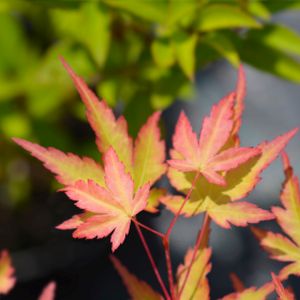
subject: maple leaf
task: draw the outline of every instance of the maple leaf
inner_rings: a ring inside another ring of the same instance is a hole
[[[163,298],[160,294],[155,291],[145,282],[140,280],[126,269],[116,257],[112,256],[110,258],[115,268],[118,272],[121,277],[124,284],[125,285],[132,300],[163,300]]]
[[[246,288],[245,287],[243,283],[240,279],[235,273],[231,273],[230,276],[235,292],[227,295],[222,298],[222,300],[266,300],[268,295],[272,293],[274,289],[274,286],[272,282],[268,282],[259,288],[254,287]]]
[[[39,300],[54,300],[56,287],[56,283],[52,281],[53,282],[48,283],[44,289],[43,290],[41,294],[38,299]]]
[[[193,132],[191,125],[185,114],[181,112],[180,116],[175,129],[175,133],[173,137],[173,141],[174,151],[171,151],[171,158],[168,162],[172,167],[180,171],[187,172],[200,172],[209,182],[220,185],[226,185],[224,177],[218,172],[223,171],[228,171],[235,168],[260,153],[259,149],[244,147],[235,147],[223,150],[221,150],[230,137],[234,125],[233,118],[233,108],[235,97],[235,93],[231,93],[225,97],[217,104],[213,106],[210,116],[204,119],[200,136],[199,142],[195,132]],[[175,157],[174,152],[180,157]]]
[[[111,147],[115,150],[119,158],[133,178],[135,192],[146,183],[152,184],[160,178],[166,171],[165,160],[165,144],[160,138],[160,134],[158,123],[160,116],[160,112],[156,112],[151,116],[140,130],[133,146],[132,138],[128,134],[127,123],[122,115],[117,120],[112,111],[104,101],[99,101],[95,95],[88,87],[81,78],[74,73],[64,60],[62,60],[65,67],[71,76],[78,91],[86,107],[88,120],[95,132],[96,136],[96,141],[99,151],[103,154]],[[19,138],[13,138],[15,142],[28,151],[35,157],[43,162],[45,167],[55,174],[57,181],[64,185],[70,185],[79,180],[86,180],[91,179],[101,186],[105,186],[103,169],[101,165],[90,158],[85,157],[81,158],[71,153],[66,154],[54,148],[45,148],[41,146]]]
[[[259,240],[261,245],[267,252],[271,254],[271,258],[281,261],[290,262],[290,264],[283,268],[279,274],[280,279],[286,279],[291,273],[300,277],[300,235],[299,231],[300,221],[300,199],[299,180],[294,174],[288,158],[287,154],[283,152],[282,158],[285,175],[285,181],[284,181],[280,197],[283,208],[273,206],[272,211],[275,216],[278,223],[287,236],[281,234],[263,230],[256,228],[252,228],[252,231]]]
[[[211,297],[209,297],[210,292],[209,285],[207,278],[207,274],[211,271],[211,263],[209,262],[211,257],[211,248],[201,248],[197,252],[187,281],[180,298],[182,300],[196,299],[207,300]],[[190,248],[187,252],[184,259],[184,263],[178,266],[177,273],[177,291],[180,291],[184,282],[187,272],[193,257],[194,249]]]
[[[96,163],[93,159],[86,157],[81,158],[74,154],[70,153],[66,154],[56,149],[51,147],[45,148],[37,144],[18,138],[12,138],[16,143],[26,150],[31,153],[31,155],[44,162],[44,166],[56,175],[56,178],[58,182],[64,185],[70,185],[74,183],[79,180],[85,180],[92,179],[100,185],[104,185],[104,174],[102,166],[98,163]]]
[[[0,294],[6,294],[14,287],[16,280],[14,276],[15,271],[12,265],[11,258],[8,251],[6,250],[2,250],[0,254]]]
[[[61,60],[71,77],[86,107],[88,121],[96,133],[96,142],[99,150],[107,161],[104,165],[104,171],[101,164],[87,157],[81,158],[71,153],[66,154],[54,148],[45,148],[41,146],[19,138],[12,139],[35,157],[43,162],[45,167],[55,174],[58,182],[65,186],[64,190],[84,212],[75,216],[56,227],[60,229],[76,229],[73,236],[82,238],[103,237],[112,233],[113,251],[121,244],[129,230],[131,218],[144,208],[150,212],[156,212],[159,204],[157,200],[164,192],[155,190],[151,193],[147,204],[147,200],[150,186],[166,172],[165,157],[165,144],[161,139],[158,124],[161,112],[155,112],[141,128],[135,141],[128,135],[127,123],[123,116],[116,119],[112,111],[104,101],[99,101],[95,95],[88,87],[81,78],[77,76],[64,60]],[[108,177],[115,178],[114,182]],[[115,163],[114,168],[111,163]]]
[[[121,161],[125,166],[127,171],[131,174],[135,184],[135,191],[146,183],[152,184],[156,181],[165,173],[166,167],[164,163],[165,159],[165,146],[164,142],[160,140],[160,131],[158,127],[158,123],[161,112],[156,112],[151,115],[145,124],[140,130],[133,146],[133,140],[128,134],[127,122],[122,115],[117,120],[112,111],[104,101],[99,101],[95,94],[89,88],[81,78],[77,76],[67,63],[62,59],[63,64],[70,75],[85,105],[87,114],[87,118],[96,135],[96,143],[100,152],[104,154],[110,147],[113,147]]]
[[[182,114],[177,126],[174,138],[174,149],[170,150],[171,162],[167,174],[172,185],[183,194],[187,194],[191,188],[197,172],[202,172],[193,168],[201,161],[207,162],[207,166],[213,166],[216,173],[203,174],[196,182],[189,199],[181,212],[184,216],[189,217],[206,211],[216,223],[225,228],[229,228],[232,224],[238,226],[245,226],[249,223],[254,223],[274,218],[273,214],[254,205],[246,202],[234,202],[243,199],[253,190],[260,180],[260,175],[279,154],[298,130],[297,128],[269,142],[264,142],[254,148],[247,148],[239,147],[238,131],[241,125],[241,118],[244,106],[245,89],[246,85],[244,71],[240,66],[236,90],[221,100],[219,104],[215,105],[212,110],[211,115],[204,120],[200,137],[201,144],[197,140],[196,135],[192,130],[187,118]],[[167,195],[159,200],[170,210],[176,214],[184,200],[184,196],[171,196]],[[202,156],[200,147],[206,140],[207,145]],[[235,152],[247,154],[240,160],[241,156],[231,157]],[[220,175],[216,170],[223,170]],[[212,155],[211,161],[206,159]],[[216,186],[217,181],[222,184]],[[222,183],[227,183],[223,187]]]
[[[146,207],[149,193],[150,185],[146,184],[139,189],[135,194],[134,191],[134,184],[130,174],[125,171],[125,167],[119,159],[112,147],[105,153],[104,158],[105,187],[102,187],[92,180],[84,181],[81,180],[72,185],[67,186],[63,189],[71,200],[76,201],[76,205],[87,212],[83,215],[74,216],[68,221],[63,223],[59,228],[61,229],[72,228],[77,228],[72,235],[76,238],[86,238],[88,239],[105,237],[112,233],[111,239],[112,245],[112,251],[115,251],[124,240],[129,231],[131,220],[134,216]]]

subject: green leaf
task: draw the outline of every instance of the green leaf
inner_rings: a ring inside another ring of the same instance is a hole
[[[177,31],[173,36],[173,42],[176,58],[182,70],[187,77],[192,80],[194,79],[195,69],[195,61],[196,63],[195,54],[195,50],[198,38],[197,34],[188,34],[182,31]]]
[[[125,0],[103,0],[103,2],[112,7],[126,11],[136,16],[152,22],[162,22],[165,18],[167,11],[168,2],[166,0],[156,1],[147,1]]]
[[[26,107],[30,114],[39,118],[54,118],[59,116],[57,114],[53,114],[62,104],[65,101],[72,95],[72,86],[64,69],[58,59],[58,56],[61,55],[67,59],[85,76],[94,72],[94,69],[87,58],[87,53],[81,48],[72,48],[69,42],[61,42],[53,45],[44,55],[32,72],[27,72],[23,80],[23,85],[26,89],[26,94],[27,98]]]
[[[169,3],[169,8],[168,13],[166,16],[166,20],[165,22],[166,26],[171,26],[177,24],[182,24],[186,25],[191,23],[197,13],[198,9],[204,4],[205,0],[194,0],[184,1],[170,0]]]
[[[241,59],[245,62],[259,69],[273,74],[288,80],[300,83],[300,63],[288,55],[281,51],[273,48],[264,44],[262,40],[258,39],[242,39],[236,36],[234,40],[236,46],[240,55]]]
[[[28,68],[32,60],[35,56],[36,52],[32,44],[31,49],[26,37],[23,26],[19,19],[15,16],[11,14],[1,13],[0,16],[0,38],[1,42],[0,53],[0,71],[2,74],[7,72],[11,75],[18,74],[22,72],[24,68]]]
[[[26,115],[20,112],[13,112],[11,113],[6,115],[2,117],[1,122],[1,128],[6,135],[10,137],[13,136],[20,136],[27,137],[29,134],[31,130],[30,121]]]
[[[155,40],[154,40],[151,46],[151,52],[155,62],[158,66],[162,67],[167,68],[173,65],[175,61],[174,53],[173,49],[169,40],[165,38],[159,38]]]
[[[300,2],[291,0],[292,1],[280,1],[268,0],[264,0],[264,4],[271,13],[274,13],[279,12],[285,10],[295,10],[300,9]]]
[[[173,101],[173,99],[172,95],[168,94],[163,94],[153,93],[151,96],[151,103],[152,107],[156,110],[160,110],[164,109],[170,105]]]
[[[278,24],[269,24],[271,25],[266,25],[263,29],[259,30],[253,30],[248,33],[248,38],[256,40],[260,40],[263,44],[273,48],[294,54],[300,55],[300,35],[296,32],[289,28]]]
[[[258,1],[249,1],[248,6],[248,11],[252,14],[263,19],[264,20],[269,20],[271,16],[269,11],[264,4]]]
[[[205,43],[210,46],[214,49],[219,53],[220,53],[222,57],[226,58],[231,64],[237,67],[240,63],[240,59],[236,49],[234,45],[226,35],[220,32],[214,32],[210,34],[207,34],[200,42]]]
[[[101,98],[105,99],[106,103],[111,106],[115,106],[117,102],[118,98],[118,91],[119,89],[118,80],[108,79],[106,80],[101,81],[97,89],[98,93],[100,97]]]
[[[98,65],[101,66],[105,63],[110,45],[110,16],[104,6],[94,2],[88,2],[83,4],[82,4],[79,10],[75,9],[69,10],[56,9],[52,11],[52,19],[59,34],[66,38],[71,38],[83,45],[87,48]]]
[[[222,4],[216,4],[214,5],[207,6],[200,10],[198,17],[198,21],[196,26],[198,30],[203,31],[208,31],[226,28],[244,27],[248,28],[249,27],[258,28],[262,26],[252,17],[235,6]]]

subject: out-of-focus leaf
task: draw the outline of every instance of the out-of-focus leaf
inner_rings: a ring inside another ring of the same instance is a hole
[[[0,53],[0,73],[8,72],[11,74],[18,74],[25,69],[29,67],[32,60],[35,55],[35,50],[33,46],[29,50],[28,42],[25,35],[24,30],[20,21],[17,17],[6,13],[0,13],[0,38],[1,42]]]
[[[294,54],[300,55],[300,35],[296,32],[289,28],[282,25],[276,24],[269,24],[271,25],[266,25],[263,29],[259,30],[253,30],[249,32],[248,37],[252,39],[261,41],[263,44],[276,49]]]
[[[40,118],[47,116],[47,118],[52,117],[48,113],[55,111],[66,99],[70,97],[70,92],[72,92],[72,86],[66,73],[61,66],[60,62],[58,60],[58,56],[62,55],[74,63],[74,66],[84,75],[93,73],[94,69],[88,59],[86,52],[79,48],[73,49],[69,42],[61,42],[63,43],[58,43],[49,49],[33,72],[28,72],[23,80],[23,84],[26,89],[28,99],[26,104],[30,114]]]
[[[48,283],[44,288],[41,294],[38,299],[39,300],[54,300],[56,287],[56,283],[52,281],[53,282]]]
[[[109,79],[101,81],[97,89],[98,93],[101,96],[99,97],[105,99],[106,103],[113,107],[114,106],[115,106],[117,102],[119,86],[117,81],[112,79]]]
[[[76,41],[82,43],[90,52],[98,65],[102,66],[105,62],[107,57],[110,44],[110,15],[105,7],[95,2],[87,2],[81,5],[80,9],[66,10],[58,10],[60,9],[53,10],[52,14],[53,22],[58,31],[63,37],[68,38],[72,37]]]
[[[191,21],[197,11],[205,2],[205,0],[200,0],[182,1],[173,0],[169,1],[169,8],[168,13],[166,17],[166,26],[170,26],[175,24],[178,23],[182,24],[182,23],[186,24],[186,20],[187,18]]]
[[[256,16],[261,18],[265,20],[269,20],[271,15],[269,11],[263,3],[258,1],[249,1],[247,7],[249,12]]]
[[[151,104],[154,109],[157,110],[163,109],[167,107],[172,103],[173,99],[172,95],[166,94],[159,94],[155,93],[151,95]]]
[[[0,76],[0,102],[5,101],[12,100],[10,99],[18,96],[23,93],[24,88],[22,83],[21,80],[16,79],[16,78],[13,80],[10,78],[1,77],[2,73]]]
[[[123,1],[107,0],[102,1],[112,7],[126,11],[136,16],[152,22],[161,22],[165,19],[168,5],[168,1],[164,0],[160,1],[141,1],[131,0]]]
[[[173,65],[175,61],[174,53],[173,49],[169,40],[165,38],[160,38],[154,40],[151,46],[151,49],[152,55],[156,64],[161,67],[167,68]]]
[[[200,42],[205,43],[213,48],[225,58],[232,64],[235,66],[238,66],[240,62],[239,56],[235,48],[235,47],[230,40],[226,35],[221,33],[222,32],[214,32],[205,36]]]
[[[16,280],[15,275],[14,277],[15,270],[13,266],[12,267],[11,257],[8,251],[3,249],[0,253],[0,294],[6,294],[14,287]]]
[[[223,4],[216,4],[207,6],[200,10],[198,17],[197,29],[201,31],[208,31],[220,29],[225,28],[246,27],[250,27],[259,28],[261,25],[252,17],[235,6]]]
[[[148,212],[152,213],[156,213],[159,211],[158,208],[158,207],[160,203],[159,199],[166,194],[166,190],[162,189],[154,188],[150,190],[150,192],[147,205],[145,209]]]
[[[20,136],[27,137],[29,134],[31,130],[31,126],[29,118],[24,114],[20,112],[16,111],[1,117],[1,120],[0,127],[7,136]]]
[[[262,2],[265,4],[263,5],[267,7],[270,12],[274,13],[285,10],[295,10],[300,9],[300,2],[298,1],[278,1],[270,0],[266,0]]]
[[[199,44],[200,46],[196,48],[196,56],[197,66],[198,64],[200,68],[202,68],[215,61],[221,58],[222,57],[219,52],[218,53],[215,49],[208,45],[204,43],[201,43],[201,39],[200,38]]]
[[[145,46],[145,42],[141,37],[141,36],[133,32],[128,31],[125,37],[126,41],[125,41],[127,49],[126,58],[126,62],[130,64],[132,64],[138,62],[139,59]]]
[[[139,129],[153,110],[148,99],[145,99],[145,95],[142,93],[137,93],[126,107],[124,111],[124,115],[126,119],[130,120],[129,133],[134,136],[136,135],[139,130]]]
[[[192,80],[194,78],[195,68],[195,50],[197,42],[198,36],[195,34],[188,34],[182,31],[177,31],[173,36],[173,42],[176,58],[182,70],[187,77]]]
[[[263,44],[265,43],[260,39],[242,39],[235,36],[234,41],[235,45],[239,53],[242,60],[247,63],[259,69],[273,74],[288,80],[296,82],[300,82],[300,63],[288,55],[283,52]]]

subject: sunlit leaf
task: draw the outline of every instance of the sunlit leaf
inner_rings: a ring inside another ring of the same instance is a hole
[[[164,38],[156,38],[151,45],[151,52],[154,60],[157,65],[161,67],[167,68],[173,65],[175,61],[174,52],[171,43],[168,39]]]
[[[261,245],[271,256],[274,259],[282,261],[290,262],[290,264],[283,268],[280,272],[279,277],[286,279],[291,273],[300,277],[300,239],[299,230],[300,219],[299,215],[300,209],[300,201],[299,180],[294,174],[287,155],[283,153],[283,163],[285,175],[285,179],[280,197],[283,208],[279,207],[274,207],[272,211],[276,217],[278,223],[282,229],[288,236],[288,237],[281,234],[254,228],[253,231],[255,235],[259,240]]]
[[[161,22],[164,20],[168,2],[163,0],[163,1],[156,2],[148,1],[144,1],[138,2],[134,0],[122,1],[108,0],[104,0],[103,2],[114,8],[121,9],[130,13],[134,15],[135,16],[142,18],[148,21],[157,22]]]
[[[104,64],[107,56],[110,44],[110,16],[104,6],[94,2],[86,2],[81,5],[79,9],[68,10],[62,9],[51,10],[51,15],[56,28],[61,36],[71,37],[76,41],[82,43],[91,53],[95,60],[100,66]]]
[[[260,27],[260,24],[253,18],[249,15],[238,8],[239,7],[223,4],[216,4],[214,5],[208,5],[202,8],[199,13],[197,17],[198,21],[197,22],[197,29],[201,31],[208,31],[226,28],[245,27],[253,27],[255,28]]]
[[[173,42],[175,54],[177,60],[181,68],[185,74],[189,79],[194,79],[195,72],[196,62],[195,50],[198,38],[199,37],[195,34],[188,34],[182,31],[177,31],[173,36]]]
[[[213,48],[218,52],[219,52],[222,57],[226,58],[229,62],[235,66],[238,66],[240,62],[239,55],[236,50],[235,47],[228,38],[224,34],[216,32],[207,35],[202,39],[201,40],[202,43],[206,43],[207,44]]]
[[[271,25],[266,25],[263,29],[259,30],[253,30],[249,32],[248,36],[250,39],[259,40],[265,45],[270,47],[276,49],[289,53],[300,55],[300,35],[296,32],[289,28],[285,26],[277,24],[269,24]]]
[[[97,163],[90,158],[85,157],[81,158],[71,153],[66,154],[54,148],[45,148],[36,144],[20,139],[16,138],[15,137],[14,141],[26,150],[28,151],[35,157],[43,162],[45,167],[55,174],[58,182],[65,185],[73,184],[79,180],[86,180],[91,179],[98,183],[99,185],[104,186],[104,176],[102,166]]]
[[[207,276],[211,269],[211,265],[210,261],[211,255],[211,248],[203,248],[198,251],[195,258],[187,281],[181,295],[181,299],[185,300],[192,299],[201,299],[206,300],[210,299],[210,290],[208,281]],[[189,267],[191,263],[193,255],[194,249],[189,249],[186,254],[184,259],[184,263],[178,266],[177,273],[177,290],[180,291]]]

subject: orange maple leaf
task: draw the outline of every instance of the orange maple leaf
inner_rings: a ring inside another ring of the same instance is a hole
[[[166,172],[165,159],[165,144],[160,138],[158,123],[160,116],[160,112],[155,112],[141,128],[135,141],[128,135],[127,123],[123,116],[116,119],[112,111],[104,101],[99,101],[95,95],[88,87],[81,78],[77,76],[71,68],[62,60],[76,87],[86,107],[87,117],[96,135],[96,143],[104,158],[104,170],[101,164],[88,157],[81,158],[71,153],[66,154],[54,148],[48,148],[14,137],[14,141],[44,163],[44,166],[54,173],[58,181],[65,186],[63,189],[72,200],[76,201],[76,205],[85,211],[80,214],[76,215],[59,226],[60,229],[76,229],[73,237],[84,238],[104,237],[112,233],[112,249],[115,250],[123,241],[129,230],[131,219],[139,212],[144,209],[150,212],[156,212],[159,204],[157,200],[164,192],[156,190],[152,191],[148,200],[150,186]]]
[[[203,175],[196,182],[189,199],[181,213],[189,217],[206,211],[216,223],[225,228],[229,228],[232,224],[238,226],[245,226],[249,223],[254,223],[274,218],[273,214],[265,210],[259,208],[255,205],[247,202],[235,202],[245,197],[253,190],[259,181],[262,172],[279,154],[299,129],[295,129],[269,142],[264,142],[254,148],[239,147],[238,131],[241,125],[241,117],[244,106],[245,86],[246,86],[244,72],[240,67],[236,90],[221,100],[219,104],[214,106],[210,115],[204,120],[199,142],[197,141],[196,134],[192,131],[191,126],[185,115],[181,114],[175,133],[173,142],[174,146],[170,153],[171,157],[170,164],[167,174],[172,186],[184,194],[188,194],[193,185],[194,180],[198,172]],[[185,197],[167,195],[159,200],[176,215]]]
[[[86,211],[85,217],[78,215],[58,226],[59,229],[70,229],[70,224],[75,218],[77,222],[73,228],[77,228],[72,235],[76,238],[86,238],[88,239],[105,237],[112,233],[111,239],[112,245],[112,251],[116,250],[124,240],[129,231],[131,219],[146,207],[150,188],[150,184],[146,184],[139,189],[135,194],[134,191],[134,184],[130,174],[125,172],[125,167],[118,158],[114,150],[111,148],[104,154],[104,166],[105,182],[106,186],[102,187],[92,180],[85,181],[79,180],[73,185],[69,185],[63,189],[71,200],[76,201],[76,205]]]

